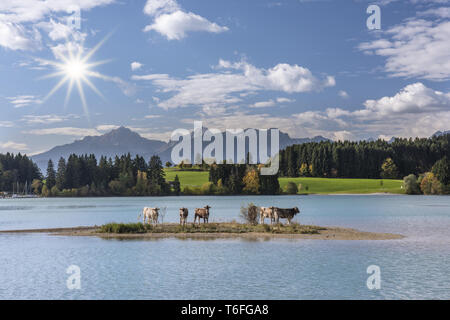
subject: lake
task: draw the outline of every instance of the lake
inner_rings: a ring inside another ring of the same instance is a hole
[[[190,208],[189,222],[193,219],[193,208],[208,204],[212,207],[210,222],[238,220],[240,206],[252,202],[259,206],[299,207],[301,211],[296,220],[303,224],[350,227],[365,231],[398,233],[407,236],[401,240],[367,241],[290,240],[286,239],[266,240],[221,239],[215,240],[180,240],[174,239],[144,240],[108,240],[86,237],[67,237],[42,234],[0,234],[0,299],[450,299],[450,196],[359,195],[273,196],[122,198],[7,199],[0,199],[0,230],[46,228],[97,225],[109,222],[135,222],[143,206],[167,208],[164,222],[178,222],[178,209],[183,206]],[[366,285],[367,269],[371,265],[380,266],[381,275],[381,290],[369,290]],[[71,265],[79,266],[81,273],[81,290],[69,290],[65,284],[69,275],[65,270]]]

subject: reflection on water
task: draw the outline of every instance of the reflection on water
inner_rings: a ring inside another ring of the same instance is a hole
[[[7,211],[24,210],[30,210],[34,208],[31,206],[0,206],[0,211]]]
[[[65,237],[41,234],[0,234],[0,299],[34,298],[61,299],[319,299],[327,298],[359,299],[409,299],[450,298],[450,202],[450,197],[396,196],[296,196],[262,197],[187,197],[139,198],[37,199],[0,199],[0,229],[28,229],[102,224],[108,222],[135,222],[143,206],[167,207],[166,222],[175,222],[179,219],[178,208],[185,206],[189,208],[191,222],[193,208],[210,204],[212,222],[238,220],[240,205],[252,202],[261,206],[300,207],[302,213],[295,219],[305,224],[351,227],[367,231],[399,233],[408,236],[401,240],[371,241],[347,241],[239,238],[233,239],[185,239],[181,238],[120,240],[85,237]],[[79,265],[82,273],[82,290],[70,292],[65,285],[68,276],[64,271],[72,264]],[[370,291],[366,288],[367,267],[374,264],[381,267],[382,289]]]

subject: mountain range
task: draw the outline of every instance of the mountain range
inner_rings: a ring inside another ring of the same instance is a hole
[[[88,136],[82,139],[66,145],[57,146],[46,152],[32,156],[32,160],[38,165],[42,172],[45,172],[49,158],[56,165],[60,157],[68,158],[72,154],[82,155],[85,154],[94,154],[98,160],[101,156],[114,158],[116,155],[119,156],[130,153],[132,156],[139,155],[143,157],[148,161],[152,155],[158,155],[164,163],[171,160],[171,152],[176,142],[167,142],[147,139],[126,127],[120,127],[100,136]],[[313,142],[327,141],[328,139],[321,136],[317,136],[313,138],[292,138],[286,133],[280,132],[280,150],[292,145]],[[203,149],[210,143],[204,142]],[[191,163],[195,160],[191,158]],[[248,150],[248,146],[246,146],[246,151]],[[191,140],[193,136],[191,132]],[[268,147],[270,150],[270,143]]]

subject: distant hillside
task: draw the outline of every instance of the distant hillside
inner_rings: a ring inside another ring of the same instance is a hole
[[[437,137],[445,135],[450,134],[450,130],[445,131],[441,132],[443,131],[437,131],[437,132],[433,134],[433,137]]]
[[[172,147],[176,144],[172,142],[169,143],[157,140],[150,140],[142,137],[137,133],[125,127],[121,127],[110,132],[100,136],[89,136],[69,144],[55,147],[48,151],[31,157],[44,174],[47,167],[48,160],[51,159],[56,166],[60,157],[68,158],[70,154],[75,154],[79,155],[88,154],[95,154],[98,160],[102,155],[108,157],[113,157],[129,153],[133,156],[139,155],[147,159],[154,155],[159,155],[164,163],[171,160]],[[320,136],[312,138],[292,139],[288,134],[280,132],[280,149],[283,149],[290,145],[311,142],[317,142],[329,140]],[[208,143],[205,142],[203,145],[204,148]],[[191,159],[192,163],[195,160]]]
[[[129,153],[133,156],[139,154],[147,159],[153,155],[161,152],[167,148],[168,144],[162,141],[145,139],[138,134],[127,128],[121,127],[101,136],[88,136],[82,139],[69,144],[55,147],[48,151],[34,156],[32,158],[43,173],[46,169],[49,158],[56,164],[60,157],[68,158],[69,154],[75,154],[79,155],[86,154],[95,154],[98,160],[102,155],[113,158],[117,155],[121,155]]]

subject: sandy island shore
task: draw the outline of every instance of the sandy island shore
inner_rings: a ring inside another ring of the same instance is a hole
[[[318,234],[285,234],[255,232],[241,233],[169,233],[162,232],[160,233],[134,233],[126,234],[104,233],[100,232],[100,227],[96,226],[90,227],[57,228],[49,229],[14,230],[0,231],[0,234],[11,233],[45,233],[60,236],[92,236],[107,239],[157,239],[166,238],[189,239],[197,239],[201,240],[208,239],[240,238],[251,239],[302,239],[325,240],[391,240],[404,238],[404,236],[396,234],[384,233],[365,232],[354,229],[346,228],[329,227],[321,229]]]

